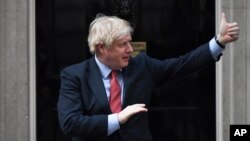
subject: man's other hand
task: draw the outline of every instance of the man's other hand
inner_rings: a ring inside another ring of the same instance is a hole
[[[146,112],[149,110],[145,108],[145,104],[134,104],[129,106],[128,106],[120,112],[117,114],[118,119],[120,124],[124,124],[130,117],[138,113],[142,112]]]

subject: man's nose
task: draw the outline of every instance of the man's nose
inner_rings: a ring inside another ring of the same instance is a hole
[[[128,47],[127,51],[129,52],[133,52],[133,48],[131,44],[129,43],[128,42]]]

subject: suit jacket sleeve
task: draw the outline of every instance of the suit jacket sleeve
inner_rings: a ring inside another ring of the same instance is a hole
[[[151,58],[146,58],[146,62],[149,70],[150,70],[152,75],[158,80],[163,79],[167,79],[176,78],[185,75],[194,71],[207,65],[216,62],[213,58],[209,49],[209,44],[207,43],[185,54],[177,58],[173,58],[164,60],[158,60]]]
[[[81,89],[80,80],[77,74],[79,70],[79,68],[69,67],[63,70],[62,71],[60,76],[61,78],[61,85],[59,98],[57,106],[58,108],[58,112],[59,122],[62,130],[67,134],[77,136],[83,136],[89,138],[87,137],[106,136],[107,134],[107,123],[108,119],[107,115],[96,115],[88,116],[83,110],[83,105],[81,95]]]

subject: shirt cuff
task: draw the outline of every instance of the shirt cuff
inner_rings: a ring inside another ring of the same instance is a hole
[[[212,38],[209,43],[209,48],[213,58],[216,60],[218,60],[218,59],[221,55],[223,50],[216,42],[215,38]]]
[[[110,135],[117,130],[120,129],[120,125],[117,117],[117,113],[115,114],[108,115],[108,131],[107,135],[109,136]]]

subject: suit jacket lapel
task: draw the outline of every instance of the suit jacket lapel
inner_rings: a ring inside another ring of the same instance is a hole
[[[136,78],[136,80],[133,75],[134,75],[134,71],[131,71],[131,68],[127,67],[123,69],[122,73],[124,84],[124,97],[123,97],[124,99],[122,107],[123,109],[127,106],[130,105],[135,104],[134,101],[136,101],[138,97],[137,98],[135,94],[134,96],[134,90],[135,90],[137,86],[138,88],[138,83],[140,80],[140,78]]]
[[[132,98],[132,94],[130,86],[131,83],[129,77],[130,75],[126,67],[124,70],[123,68],[122,75],[124,83],[124,87],[123,102],[122,109],[123,109],[127,106],[131,104],[127,102],[131,101],[128,99]]]
[[[107,113],[111,113],[111,112],[109,104],[106,93],[102,79],[102,77],[98,67],[95,61],[95,60],[93,56],[90,60],[89,71],[89,75],[87,76],[87,80],[89,84],[89,85],[101,106],[102,106]]]

